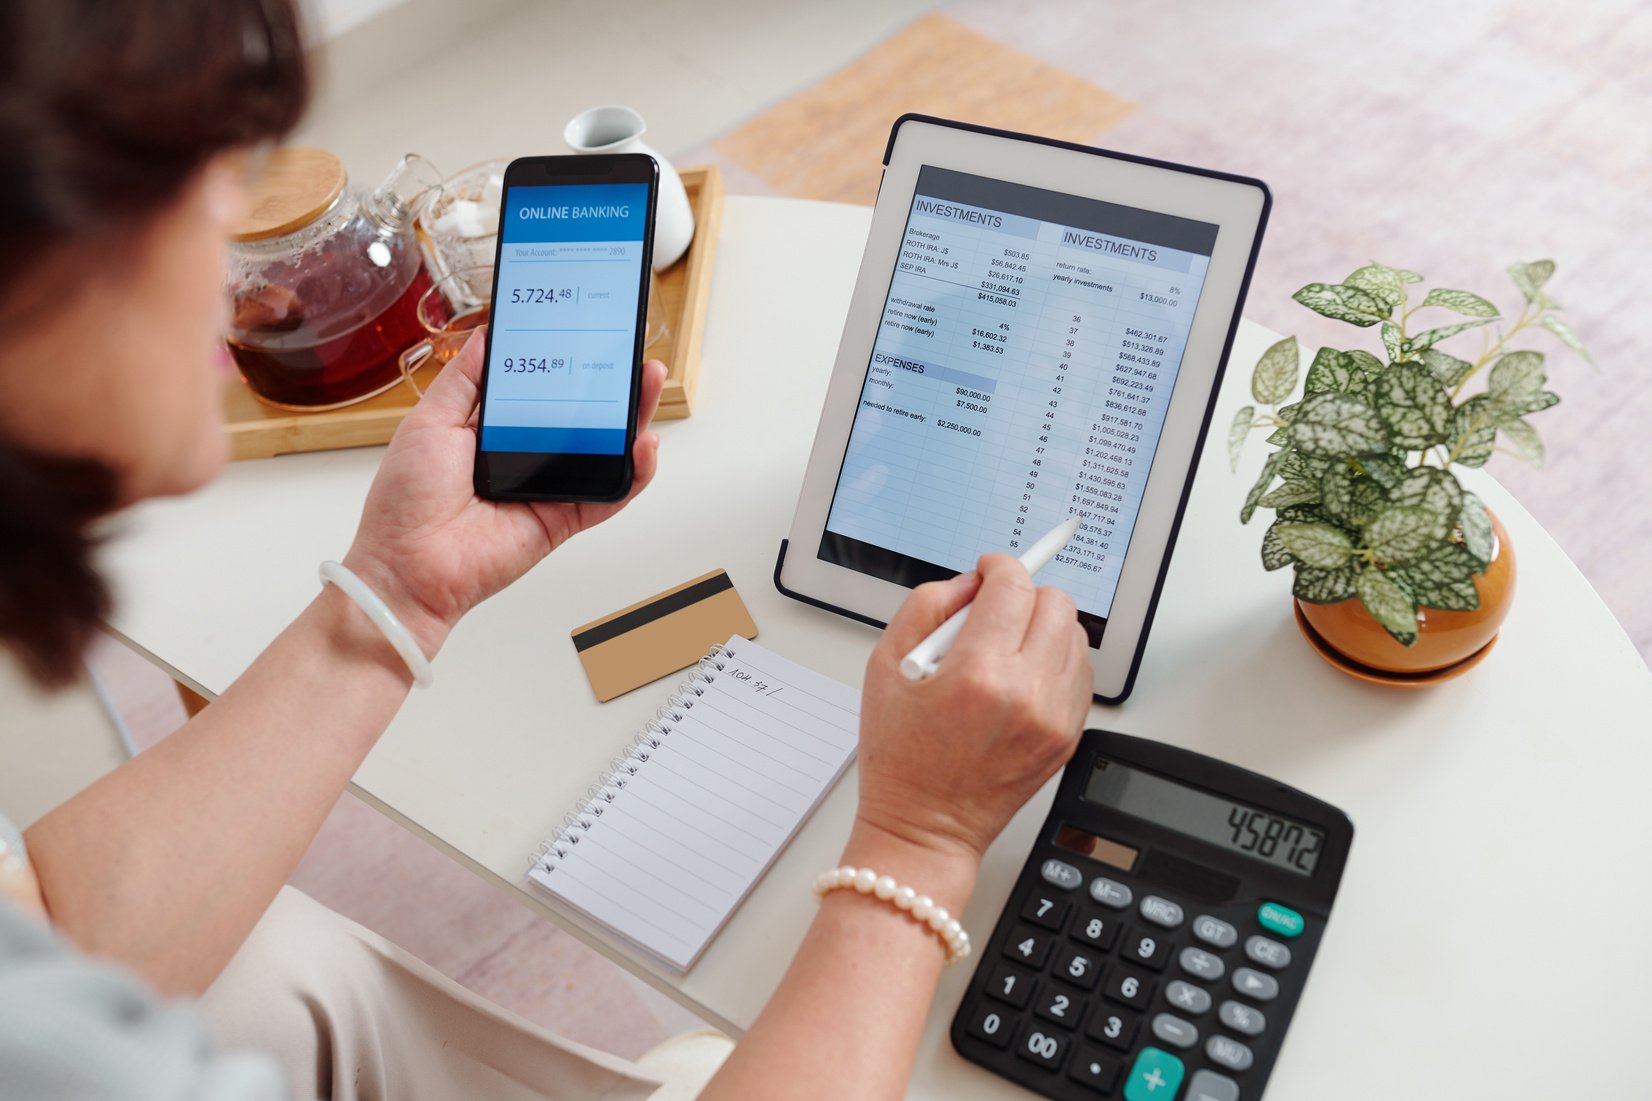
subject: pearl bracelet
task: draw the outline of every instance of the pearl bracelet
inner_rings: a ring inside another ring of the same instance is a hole
[[[880,876],[871,869],[846,866],[823,871],[814,879],[813,890],[819,900],[838,888],[851,888],[857,892],[891,904],[928,928],[941,939],[946,949],[948,966],[971,955],[972,949],[970,938],[957,919],[926,895],[918,895],[912,887],[901,886],[890,876]]]

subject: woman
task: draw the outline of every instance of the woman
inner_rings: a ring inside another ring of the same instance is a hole
[[[281,886],[411,685],[407,665],[354,603],[328,586],[213,705],[172,736],[46,815],[21,838],[0,820],[0,1097],[650,1097],[662,1080],[640,1068],[568,1045],[475,999],[395,949]],[[248,151],[285,133],[300,116],[307,78],[290,0],[16,0],[0,11],[0,235],[7,247],[0,301],[8,335],[0,375],[0,640],[41,684],[67,683],[108,599],[91,563],[92,527],[101,516],[143,498],[189,491],[212,477],[226,457],[216,398],[225,358],[224,243],[243,212]],[[842,860],[915,887],[955,914],[964,910],[984,851],[1012,814],[1071,755],[1089,698],[1084,638],[1065,594],[1036,589],[1013,559],[989,555],[976,572],[916,590],[886,631],[866,669],[858,811]],[[565,540],[626,506],[493,505],[469,488],[480,350],[473,340],[405,421],[386,452],[344,562],[393,608],[428,657],[467,610],[504,588]],[[830,891],[773,1000],[701,1095],[708,1098],[900,1096],[947,950],[941,937],[875,895]],[[976,610],[939,675],[914,685],[898,676],[896,658],[972,596]],[[665,371],[646,366],[633,498],[652,480],[659,441],[648,429]]]

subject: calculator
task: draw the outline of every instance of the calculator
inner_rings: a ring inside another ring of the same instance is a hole
[[[1116,733],[1088,729],[1060,782],[1056,799],[985,949],[950,1029],[953,1045],[962,1056],[1045,1097],[1068,1101],[1120,1096],[1125,1101],[1254,1101],[1262,1096],[1323,934],[1352,843],[1354,826],[1343,811],[1277,781],[1191,751]]]

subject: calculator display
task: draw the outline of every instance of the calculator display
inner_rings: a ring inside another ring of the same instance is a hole
[[[1083,793],[1085,799],[1164,826],[1187,835],[1248,856],[1297,875],[1312,876],[1325,839],[1323,831],[1251,806],[1214,796],[1146,772],[1098,757]]]

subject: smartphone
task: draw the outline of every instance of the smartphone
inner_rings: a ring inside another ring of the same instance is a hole
[[[624,497],[631,488],[658,179],[658,164],[646,154],[529,157],[511,161],[504,174],[489,326],[487,330],[474,474],[476,494],[494,500],[611,501]]]

